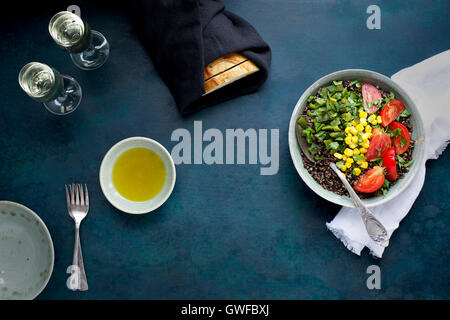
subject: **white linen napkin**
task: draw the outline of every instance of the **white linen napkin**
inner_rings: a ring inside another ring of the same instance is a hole
[[[392,76],[392,80],[401,86],[416,103],[424,123],[426,145],[425,150],[424,160],[416,176],[409,186],[398,197],[387,203],[370,209],[375,216],[386,228],[390,236],[397,229],[401,220],[406,216],[420,192],[424,183],[426,167],[425,162],[429,159],[437,159],[445,149],[450,139],[450,114],[449,110],[450,100],[450,50],[443,52],[408,68],[403,69]],[[364,247],[368,247],[373,256],[381,258],[385,248],[378,245],[369,237],[357,209],[343,207],[332,221],[326,224],[327,228],[350,250],[359,256]]]

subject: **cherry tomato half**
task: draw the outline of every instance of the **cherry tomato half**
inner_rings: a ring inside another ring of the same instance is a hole
[[[372,130],[372,136],[374,136],[378,134],[380,134],[384,132],[383,130],[377,127],[374,127]]]
[[[383,165],[386,169],[386,176],[389,180],[394,181],[397,179],[397,172],[395,156],[396,155],[394,147],[390,147],[385,153],[382,159],[383,161]]]
[[[391,147],[391,140],[388,134],[383,132],[378,133],[376,130],[375,136],[374,134],[372,138],[370,141],[369,147],[365,155],[366,157],[366,161],[369,161],[378,157],[378,156],[382,157],[387,150]]]
[[[392,137],[392,142],[395,148],[395,150],[396,154],[400,155],[404,153],[408,148],[410,144],[410,135],[408,130],[405,126],[398,122],[393,121],[389,126],[389,129],[393,132],[395,131],[393,130],[400,128],[401,132],[397,137]]]
[[[369,170],[361,177],[358,180],[354,187],[357,190],[364,193],[371,193],[376,191],[381,188],[385,181],[384,170],[382,167],[376,167]]]
[[[381,99],[381,95],[378,89],[372,85],[368,83],[363,83],[361,89],[364,103],[364,107],[367,113],[371,114],[377,111],[378,109],[377,105],[371,104],[369,105],[368,101],[371,102],[375,102],[380,99]]]
[[[405,108],[405,107],[401,101],[397,100],[391,100],[384,106],[380,113],[380,114],[382,121],[381,125],[385,127],[387,126],[398,117],[398,116]]]

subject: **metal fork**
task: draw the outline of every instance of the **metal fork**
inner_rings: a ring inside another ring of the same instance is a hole
[[[75,223],[75,241],[72,265],[78,267],[76,274],[79,277],[77,283],[79,284],[78,288],[72,288],[73,291],[77,290],[84,291],[88,290],[88,286],[87,279],[84,267],[79,232],[81,222],[86,216],[89,210],[89,199],[87,186],[85,184],[85,191],[81,184],[73,184],[65,187],[68,211]]]

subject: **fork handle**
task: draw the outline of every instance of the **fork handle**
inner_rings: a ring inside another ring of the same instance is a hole
[[[79,286],[78,290],[83,291],[84,291],[88,290],[88,286],[86,274],[85,272],[83,260],[81,246],[79,233],[79,229],[80,225],[76,223],[75,224],[75,242],[74,247],[73,260],[72,264],[77,266],[79,271],[78,274],[79,278],[78,280]]]

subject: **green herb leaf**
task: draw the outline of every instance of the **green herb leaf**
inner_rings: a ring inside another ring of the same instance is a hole
[[[396,128],[396,129],[392,131],[392,135],[396,138],[400,135],[401,135],[402,132],[400,128]]]
[[[401,147],[403,148],[407,143],[406,139],[402,136],[400,143],[401,141]]]

